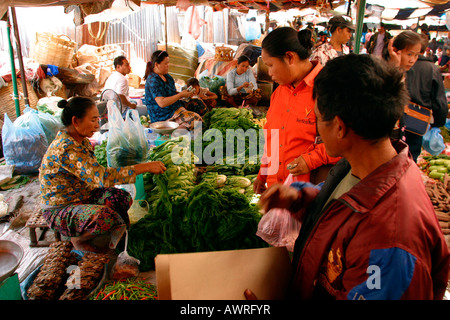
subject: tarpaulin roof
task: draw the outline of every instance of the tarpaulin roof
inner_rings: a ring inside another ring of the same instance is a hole
[[[334,8],[345,3],[345,0],[253,0],[249,1],[215,0],[211,1],[203,0],[129,0],[138,5],[142,4],[156,4],[170,6],[184,7],[186,8],[191,5],[206,5],[211,6],[214,10],[219,11],[227,8],[231,9],[244,10],[254,9],[275,12],[282,10],[294,9],[313,8],[319,7],[325,10]],[[450,1],[446,0],[368,0],[366,3],[366,13],[369,6],[377,6],[383,9],[383,19],[395,19],[402,20],[429,15],[440,16],[445,12],[450,10]],[[93,0],[2,0],[0,3],[0,17],[3,17],[7,10],[8,6],[21,7],[53,6],[57,5],[67,7],[74,6],[78,6],[84,16],[99,13],[110,8],[114,0],[107,0],[103,1]],[[354,4],[357,0],[352,1]]]

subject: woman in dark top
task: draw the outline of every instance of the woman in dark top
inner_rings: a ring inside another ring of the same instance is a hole
[[[146,80],[145,87],[145,102],[151,122],[155,122],[169,120],[179,123],[180,127],[189,130],[193,130],[196,122],[201,124],[202,118],[197,113],[186,110],[181,99],[186,97],[190,97],[194,94],[186,90],[180,92],[176,92],[175,81],[169,73],[169,54],[165,51],[157,50],[152,54],[151,61],[148,62],[144,78]]]

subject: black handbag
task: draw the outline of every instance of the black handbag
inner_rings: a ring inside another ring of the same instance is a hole
[[[431,119],[432,115],[432,111],[429,109],[412,102],[409,102],[405,108],[404,119],[405,130],[412,133],[422,136],[427,132]]]

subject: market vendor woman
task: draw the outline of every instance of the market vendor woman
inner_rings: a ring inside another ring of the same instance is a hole
[[[187,90],[177,92],[174,79],[169,73],[169,54],[165,51],[157,50],[152,54],[151,61],[148,62],[144,78],[146,80],[145,87],[145,102],[151,122],[156,122],[168,120],[173,121],[178,123],[180,129],[194,130],[195,123],[201,125],[202,119],[200,115],[194,112],[186,110],[182,99],[194,96],[194,93]]]
[[[92,99],[85,97],[73,97],[67,101],[63,100],[58,102],[58,107],[63,108],[61,119],[65,127],[59,132],[43,157],[39,175],[41,187],[41,205],[43,216],[47,221],[50,228],[58,231],[62,236],[69,237],[75,249],[80,250],[98,252],[104,250],[99,246],[94,245],[98,239],[110,239],[113,248],[129,224],[129,220],[127,212],[132,202],[130,193],[112,186],[119,184],[134,183],[137,175],[147,172],[155,174],[163,173],[167,168],[160,162],[148,162],[120,168],[106,168],[99,164],[94,154],[93,148],[88,140],[99,128],[99,113],[95,103]]]

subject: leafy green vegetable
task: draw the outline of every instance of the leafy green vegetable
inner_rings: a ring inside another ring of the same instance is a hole
[[[162,197],[158,200],[151,213],[146,216],[130,227],[128,249],[131,255],[140,260],[140,271],[146,271],[154,268],[154,259],[157,254],[243,249],[266,247],[266,243],[255,234],[261,217],[258,207],[250,204],[246,196],[233,189],[217,189],[207,183],[201,183],[193,188],[188,198],[180,198],[171,202],[166,202]]]
[[[105,140],[99,145],[95,146],[94,151],[94,153],[97,159],[97,162],[101,165],[105,167],[107,167],[107,154],[106,150],[107,140]]]

